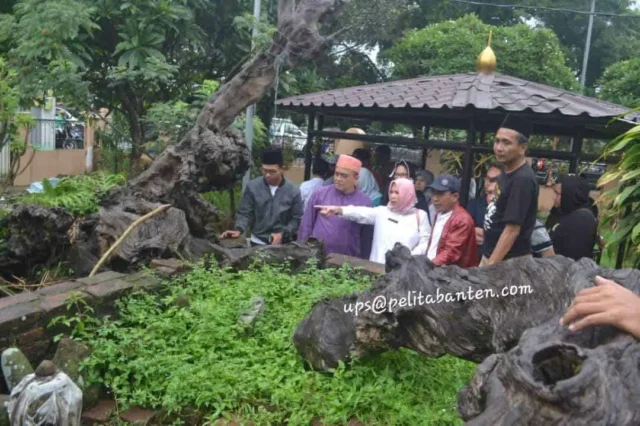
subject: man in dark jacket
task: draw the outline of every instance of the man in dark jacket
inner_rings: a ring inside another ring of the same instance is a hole
[[[283,155],[281,150],[274,149],[263,152],[262,157],[262,176],[250,181],[245,188],[237,215],[235,229],[225,231],[220,237],[221,239],[230,238],[236,239],[246,231],[251,230],[251,246],[285,244],[292,241],[299,228],[303,213],[303,205],[299,188],[284,178]]]
[[[467,210],[474,220],[475,226],[476,243],[480,249],[484,241],[484,225],[485,217],[489,204],[497,199],[497,194],[498,180],[505,171],[504,165],[498,162],[489,164],[484,179],[483,195],[470,200],[467,206]]]
[[[436,213],[434,220],[427,250],[427,258],[437,266],[454,265],[464,268],[477,267],[479,260],[474,229],[474,221],[467,211],[459,204],[460,180],[454,176],[442,174],[428,187],[431,192],[431,197]]]
[[[593,258],[593,252],[597,239],[598,222],[592,211],[591,201],[589,197],[589,186],[585,179],[577,176],[565,176],[555,185],[554,190],[555,195],[554,206],[559,209],[561,215],[559,221],[551,231],[551,236],[555,253],[576,260],[586,257]]]
[[[432,172],[427,170],[419,169],[415,171],[414,185],[416,194],[417,202],[415,207],[426,212],[429,221],[429,225],[433,226],[433,220],[436,214],[435,209],[431,201],[431,195],[429,190],[426,189],[434,182],[435,178]]]

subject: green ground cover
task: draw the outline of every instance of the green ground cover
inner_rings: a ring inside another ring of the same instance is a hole
[[[293,276],[285,267],[257,267],[251,270],[235,273],[212,267],[196,267],[192,272],[166,283],[167,291],[163,296],[138,293],[118,302],[118,320],[105,320],[95,329],[86,330],[78,336],[94,347],[94,353],[84,366],[89,381],[105,383],[122,407],[134,404],[150,408],[160,408],[178,418],[187,411],[205,412],[205,420],[233,415],[258,425],[308,425],[316,418],[325,424],[342,425],[354,417],[368,425],[452,425],[461,423],[456,414],[456,395],[460,388],[471,379],[475,364],[449,357],[430,359],[408,350],[395,351],[355,361],[349,367],[341,366],[331,375],[306,370],[292,342],[292,334],[297,324],[310,310],[314,303],[326,296],[335,297],[368,287],[368,280],[348,270],[319,270],[314,267]],[[265,309],[250,329],[238,324],[238,317],[251,306],[253,297],[264,296]]]

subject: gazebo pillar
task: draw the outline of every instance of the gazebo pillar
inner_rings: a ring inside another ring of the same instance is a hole
[[[571,148],[572,155],[569,168],[569,173],[576,173],[579,167],[580,161],[580,155],[582,150],[583,144],[583,134],[582,129],[577,129],[572,139]]]
[[[305,158],[304,177],[305,181],[309,180],[311,176],[312,155],[313,139],[313,135],[315,127],[315,113],[311,112],[308,117],[307,140],[304,151]]]
[[[475,143],[476,135],[476,128],[475,117],[471,117],[467,134],[467,140],[464,152],[461,189],[460,200],[461,205],[466,208],[469,198],[470,180],[473,173],[473,147]]]
[[[422,160],[421,169],[426,169],[426,166],[428,158],[428,148],[423,148],[422,151]],[[430,125],[426,125],[424,126],[423,135],[423,139],[428,142],[430,135]]]

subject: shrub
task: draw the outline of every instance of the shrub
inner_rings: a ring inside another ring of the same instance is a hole
[[[95,350],[84,366],[89,381],[105,383],[121,404],[161,408],[170,413],[179,413],[191,407],[206,413],[209,421],[231,412],[246,421],[264,424],[309,425],[314,417],[326,424],[346,424],[353,416],[369,425],[440,425],[461,423],[456,416],[456,393],[471,377],[474,365],[455,358],[430,359],[408,350],[395,351],[354,361],[348,368],[342,365],[331,375],[306,370],[292,342],[292,334],[297,324],[311,309],[314,303],[326,297],[335,297],[368,288],[367,278],[355,274],[346,267],[339,270],[320,270],[313,268],[293,276],[285,267],[265,267],[234,273],[213,267],[199,267],[167,284],[164,297],[140,293],[118,302],[118,320],[106,320],[87,341]],[[258,296],[265,298],[265,310],[250,329],[238,324],[238,317],[250,307],[252,298]],[[175,303],[186,298],[190,301],[187,307],[180,303]]]
[[[600,228],[606,240],[607,246],[604,253],[606,257],[613,258],[615,252],[622,243],[625,247],[625,257],[633,267],[640,267],[640,128],[639,124],[609,143],[602,156],[620,155],[621,159],[599,179],[598,186],[603,186],[617,182],[615,186],[602,194],[599,200],[601,221]]]
[[[48,180],[43,180],[43,186],[44,192],[25,195],[18,200],[25,203],[31,203],[38,204],[48,207],[61,207],[65,208],[75,215],[80,216],[90,214],[98,211],[99,202],[109,189],[125,183],[125,177],[121,174],[109,174],[100,172],[92,174],[67,177],[62,178],[59,183],[54,188]]]

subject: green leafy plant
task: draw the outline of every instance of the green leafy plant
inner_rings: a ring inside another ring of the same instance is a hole
[[[8,145],[10,155],[9,168],[0,180],[0,194],[4,193],[7,187],[13,184],[17,176],[23,172],[32,162],[35,154],[33,147],[26,165],[22,165],[23,156],[30,146],[28,142],[29,133],[35,122],[32,116],[20,111],[20,92],[17,86],[17,80],[18,72],[9,66],[3,57],[0,57],[0,151]]]
[[[107,191],[115,186],[122,185],[126,182],[123,174],[110,174],[99,172],[92,174],[75,176],[62,178],[58,184],[54,187],[47,179],[43,180],[43,193],[29,194],[23,197],[20,201],[27,203],[39,204],[47,207],[61,207],[65,208],[75,215],[81,216],[96,212],[100,201]]]
[[[242,190],[242,186],[239,184],[232,189],[225,191],[212,191],[201,194],[203,198],[220,210],[223,217],[220,218],[220,222],[216,224],[216,230],[221,232],[227,229],[232,229],[235,221],[235,216],[241,200]]]
[[[70,334],[77,340],[81,341],[85,341],[92,337],[100,322],[95,316],[95,310],[87,303],[86,294],[76,291],[71,291],[66,301],[66,307],[68,314],[55,317],[49,322],[49,327],[63,326],[70,330]],[[54,342],[58,341],[64,336],[63,332],[54,336]]]
[[[90,383],[104,383],[123,406],[137,405],[164,410],[169,419],[179,419],[195,411],[201,413],[206,424],[212,424],[220,417],[237,417],[244,423],[307,425],[315,418],[326,424],[346,424],[354,417],[368,425],[445,425],[462,424],[456,414],[456,394],[472,375],[474,364],[449,357],[430,359],[408,350],[393,351],[353,361],[350,366],[341,365],[328,375],[307,370],[292,342],[293,330],[315,303],[326,297],[336,297],[368,288],[369,280],[349,268],[320,270],[312,267],[294,275],[286,266],[258,267],[236,273],[216,267],[198,266],[190,272],[167,283],[161,295],[139,293],[117,302],[118,318],[105,320],[91,335],[92,356],[82,366]],[[264,298],[264,310],[248,329],[237,321],[256,297]]]
[[[154,155],[160,154],[169,144],[177,144],[193,126],[197,119],[198,115],[211,95],[219,88],[220,83],[215,80],[204,80],[195,93],[194,100],[189,103],[182,101],[176,101],[155,103],[149,108],[145,120],[149,126],[153,140],[144,145],[146,150]],[[268,144],[267,129],[258,116],[253,116],[254,131],[253,147],[256,152]],[[233,129],[244,135],[246,117],[244,113],[236,118],[232,125]]]
[[[401,39],[396,40],[391,48],[383,52],[382,60],[394,64],[393,79],[475,72],[477,56],[485,48],[489,31],[493,31],[492,47],[497,55],[497,72],[540,83],[571,90],[578,88],[573,70],[569,67],[557,35],[552,31],[543,27],[534,28],[523,23],[512,26],[494,26],[485,24],[476,15],[466,15],[455,20],[435,23],[424,28],[408,30]]]
[[[607,68],[599,82],[601,89],[599,96],[603,99],[622,105],[631,107],[640,104],[640,88],[637,83],[640,78],[640,57],[636,57],[631,59],[618,62]]]
[[[607,146],[603,155],[621,155],[621,160],[600,178],[598,185],[602,186],[617,183],[613,188],[602,194],[599,200],[602,219],[600,228],[608,232],[603,232],[607,243],[607,255],[612,256],[611,251],[623,244],[632,250],[625,250],[637,268],[640,264],[640,124],[614,140]]]

